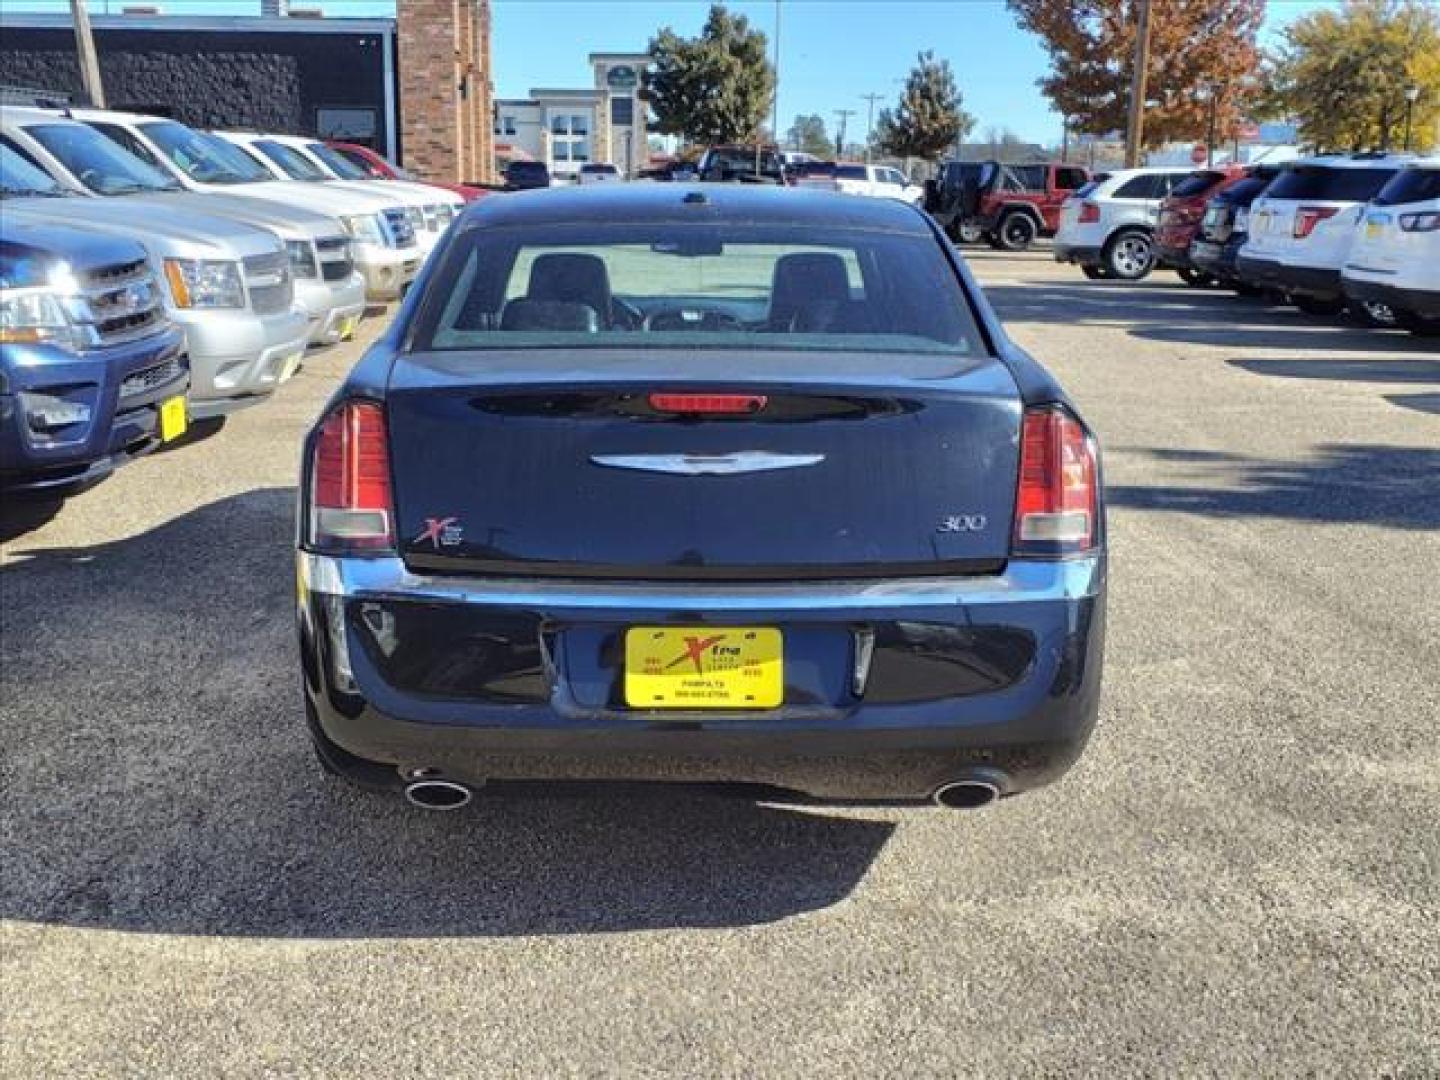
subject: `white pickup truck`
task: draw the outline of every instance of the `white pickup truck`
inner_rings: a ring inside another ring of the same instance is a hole
[[[925,193],[922,186],[910,182],[897,168],[879,165],[841,162],[831,168],[813,169],[795,183],[797,188],[837,191],[841,193],[893,199],[919,206]]]

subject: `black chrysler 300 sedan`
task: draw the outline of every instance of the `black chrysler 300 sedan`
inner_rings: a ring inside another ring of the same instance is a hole
[[[1104,618],[1105,529],[1096,441],[1049,373],[1009,341],[956,252],[924,214],[901,203],[773,188],[635,186],[518,194],[477,203],[451,228],[389,330],[354,369],[305,443],[297,562],[300,636],[309,727],[324,767],[365,784],[403,789],[418,805],[458,807],[478,785],[510,779],[739,782],[827,800],[933,801],[971,807],[1057,779],[1080,755],[1098,715]]]

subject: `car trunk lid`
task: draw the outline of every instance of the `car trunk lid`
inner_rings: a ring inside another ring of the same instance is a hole
[[[742,369],[731,354],[710,363],[651,350],[608,352],[579,368],[572,353],[521,351],[482,361],[474,353],[411,354],[397,360],[387,397],[400,550],[410,566],[433,571],[650,579],[777,580],[994,571],[1007,557],[1015,497],[1021,406],[1013,379],[998,360],[908,359],[909,376],[879,380],[862,373],[886,369],[883,356],[791,357],[749,355],[744,371],[765,371],[765,378],[720,375]],[[700,409],[695,394],[726,399]]]

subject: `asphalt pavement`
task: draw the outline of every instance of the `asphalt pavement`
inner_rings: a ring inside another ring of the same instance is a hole
[[[979,812],[793,809],[688,792],[534,794],[437,816],[324,779],[306,749],[294,648],[291,549],[299,438],[360,350],[358,343],[315,354],[275,399],[128,468],[62,506],[5,499],[0,594],[0,742],[4,749],[0,956],[0,1070],[7,1076],[886,1076],[1287,1075],[1440,1076],[1440,361],[1436,342],[1350,327],[1156,276],[1138,286],[1088,282],[1041,251],[1013,257],[984,250],[971,260],[1014,336],[1058,373],[1100,433],[1106,452],[1113,560],[1104,714],[1087,755],[1062,783]]]

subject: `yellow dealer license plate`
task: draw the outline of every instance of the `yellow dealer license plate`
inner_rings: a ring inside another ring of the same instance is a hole
[[[186,408],[186,400],[184,396],[177,396],[162,401],[159,406],[159,425],[161,441],[168,443],[184,434],[188,424]]]
[[[358,325],[359,317],[354,315],[344,317],[341,322],[339,328],[339,337],[343,340],[349,340],[353,335]]]
[[[625,638],[625,700],[633,708],[712,709],[772,709],[782,704],[784,687],[782,634],[777,629],[767,628],[713,627],[639,627],[628,629]]]

